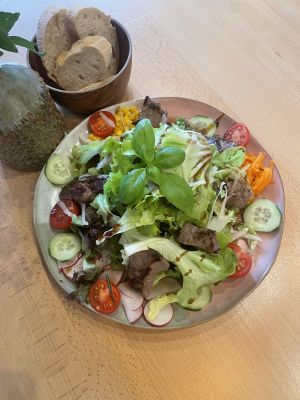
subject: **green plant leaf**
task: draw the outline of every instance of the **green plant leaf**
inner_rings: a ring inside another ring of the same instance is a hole
[[[17,53],[18,51],[18,50],[14,43],[10,39],[7,35],[6,33],[1,30],[0,31],[0,48],[4,50]]]
[[[159,185],[161,193],[165,196],[167,200],[179,209],[183,211],[188,214],[193,210],[194,199],[192,190],[189,186],[184,179],[177,175],[172,173],[160,172]]]
[[[154,159],[154,155],[155,137],[153,128],[149,119],[144,119],[139,121],[134,130],[132,137],[132,146],[135,152],[146,164],[150,164]]]
[[[0,30],[4,33],[8,33],[11,29],[15,23],[18,19],[20,15],[20,13],[1,12],[0,13]]]
[[[158,151],[155,156],[154,162],[156,166],[157,166],[161,169],[165,169],[172,168],[176,167],[183,163],[185,159],[185,151],[178,147],[173,147],[169,146],[171,147],[164,147],[159,150]]]
[[[148,167],[147,166],[146,171],[147,177],[152,181],[158,185],[159,185],[160,179],[160,171],[158,167],[153,165]]]
[[[43,56],[45,53],[38,52],[35,48],[35,43],[34,43],[23,38],[18,36],[9,36],[9,39],[16,45],[18,45],[24,47],[37,54],[41,56]]]
[[[146,172],[144,168],[140,168],[132,171],[125,175],[121,182],[119,189],[119,198],[121,202],[128,205],[133,203],[143,195],[146,183]]]

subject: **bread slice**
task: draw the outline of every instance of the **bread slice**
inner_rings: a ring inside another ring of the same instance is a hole
[[[58,82],[61,87],[66,90],[78,90],[86,86],[106,78],[112,73],[111,68],[111,64],[113,61],[112,46],[104,37],[98,36],[88,36],[73,44],[71,50],[61,53],[57,59],[56,63],[55,74]]]
[[[100,36],[105,37],[109,41],[115,51],[116,43],[116,32],[115,28],[111,24],[111,17],[107,15],[100,10],[94,7],[86,7],[84,8],[77,8],[69,9],[67,13],[69,28],[73,35],[78,37],[78,40],[87,36]]]
[[[58,55],[62,52],[70,49],[74,40],[69,31],[67,25],[66,9],[56,10],[58,9],[48,8],[41,16],[38,25],[36,38],[39,51],[46,53],[42,60],[50,78],[56,80],[54,72]]]

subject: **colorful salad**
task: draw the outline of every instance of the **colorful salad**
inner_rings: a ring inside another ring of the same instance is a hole
[[[45,173],[51,183],[62,186],[58,201],[50,213],[50,224],[54,233],[49,245],[50,255],[57,260],[59,270],[74,283],[74,297],[89,304],[99,313],[111,314],[123,306],[129,322],[134,323],[142,316],[152,325],[161,326],[170,322],[173,315],[173,303],[184,309],[198,312],[211,301],[213,286],[226,279],[242,279],[252,268],[252,255],[260,238],[256,232],[271,232],[281,225],[281,213],[274,202],[259,196],[272,181],[273,161],[264,166],[264,154],[249,154],[246,150],[251,137],[245,125],[239,122],[223,133],[218,128],[222,114],[217,120],[198,115],[190,119],[179,117],[174,124],[168,123],[166,111],[162,110],[159,104],[146,97],[142,107],[122,107],[114,114],[107,111],[96,112],[88,119],[89,133],[84,143],[73,146],[70,154],[53,154],[46,164]]]

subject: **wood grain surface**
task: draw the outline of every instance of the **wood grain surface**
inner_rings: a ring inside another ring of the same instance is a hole
[[[300,399],[300,347],[299,292],[300,178],[299,169],[300,145],[300,0],[196,0],[108,1],[84,3],[97,4],[127,27],[133,42],[133,70],[126,98],[149,96],[182,96],[204,101],[225,111],[234,118],[245,121],[254,135],[275,159],[282,176],[286,193],[286,215],[284,236],[277,260],[268,276],[250,296],[229,313],[211,322],[188,329],[169,332],[145,332],[123,327],[93,315],[74,303],[67,301],[48,276],[41,262],[32,225],[33,196],[37,173],[18,173],[0,164],[1,230],[0,253],[0,400],[13,400],[142,399],[269,400]],[[40,14],[47,5],[71,5],[66,1],[41,1],[37,2],[0,0],[0,10],[22,12],[13,33],[29,38],[34,35]],[[17,61],[25,64],[25,51],[21,50],[18,55],[6,53],[0,61]],[[69,129],[81,118],[65,113]]]

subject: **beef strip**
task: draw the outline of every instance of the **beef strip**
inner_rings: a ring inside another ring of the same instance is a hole
[[[204,228],[200,228],[192,223],[185,223],[177,239],[178,242],[185,245],[194,247],[201,250],[208,252],[215,252],[219,250],[219,246],[217,242],[216,236],[216,232],[209,229]]]
[[[234,181],[228,181],[227,183],[228,199],[226,203],[226,207],[229,208],[235,207],[241,209],[246,207],[249,201],[253,196],[254,195],[252,190],[250,186],[244,179],[240,179],[234,185]]]
[[[139,120],[146,118],[150,120],[153,127],[159,127],[160,123],[166,123],[167,121],[167,112],[161,109],[161,108],[160,104],[153,101],[148,97],[150,96],[146,96],[143,105],[141,112],[139,116]]]
[[[211,137],[207,137],[207,140],[210,145],[211,145],[215,144],[219,152],[222,152],[228,148],[236,146],[236,145],[234,142],[226,140],[217,135]]]
[[[138,252],[129,257],[129,262],[128,275],[129,281],[133,288],[141,292],[145,298],[147,298],[153,285],[154,280],[158,272],[164,271],[168,270],[169,266],[169,262],[162,257],[157,251],[151,249]]]
[[[90,176],[83,178],[79,179],[75,179],[64,187],[62,189],[59,195],[60,200],[65,200],[70,199],[75,201],[78,203],[90,203],[95,198],[97,194],[102,193],[104,184],[107,178],[107,175],[100,176]]]

